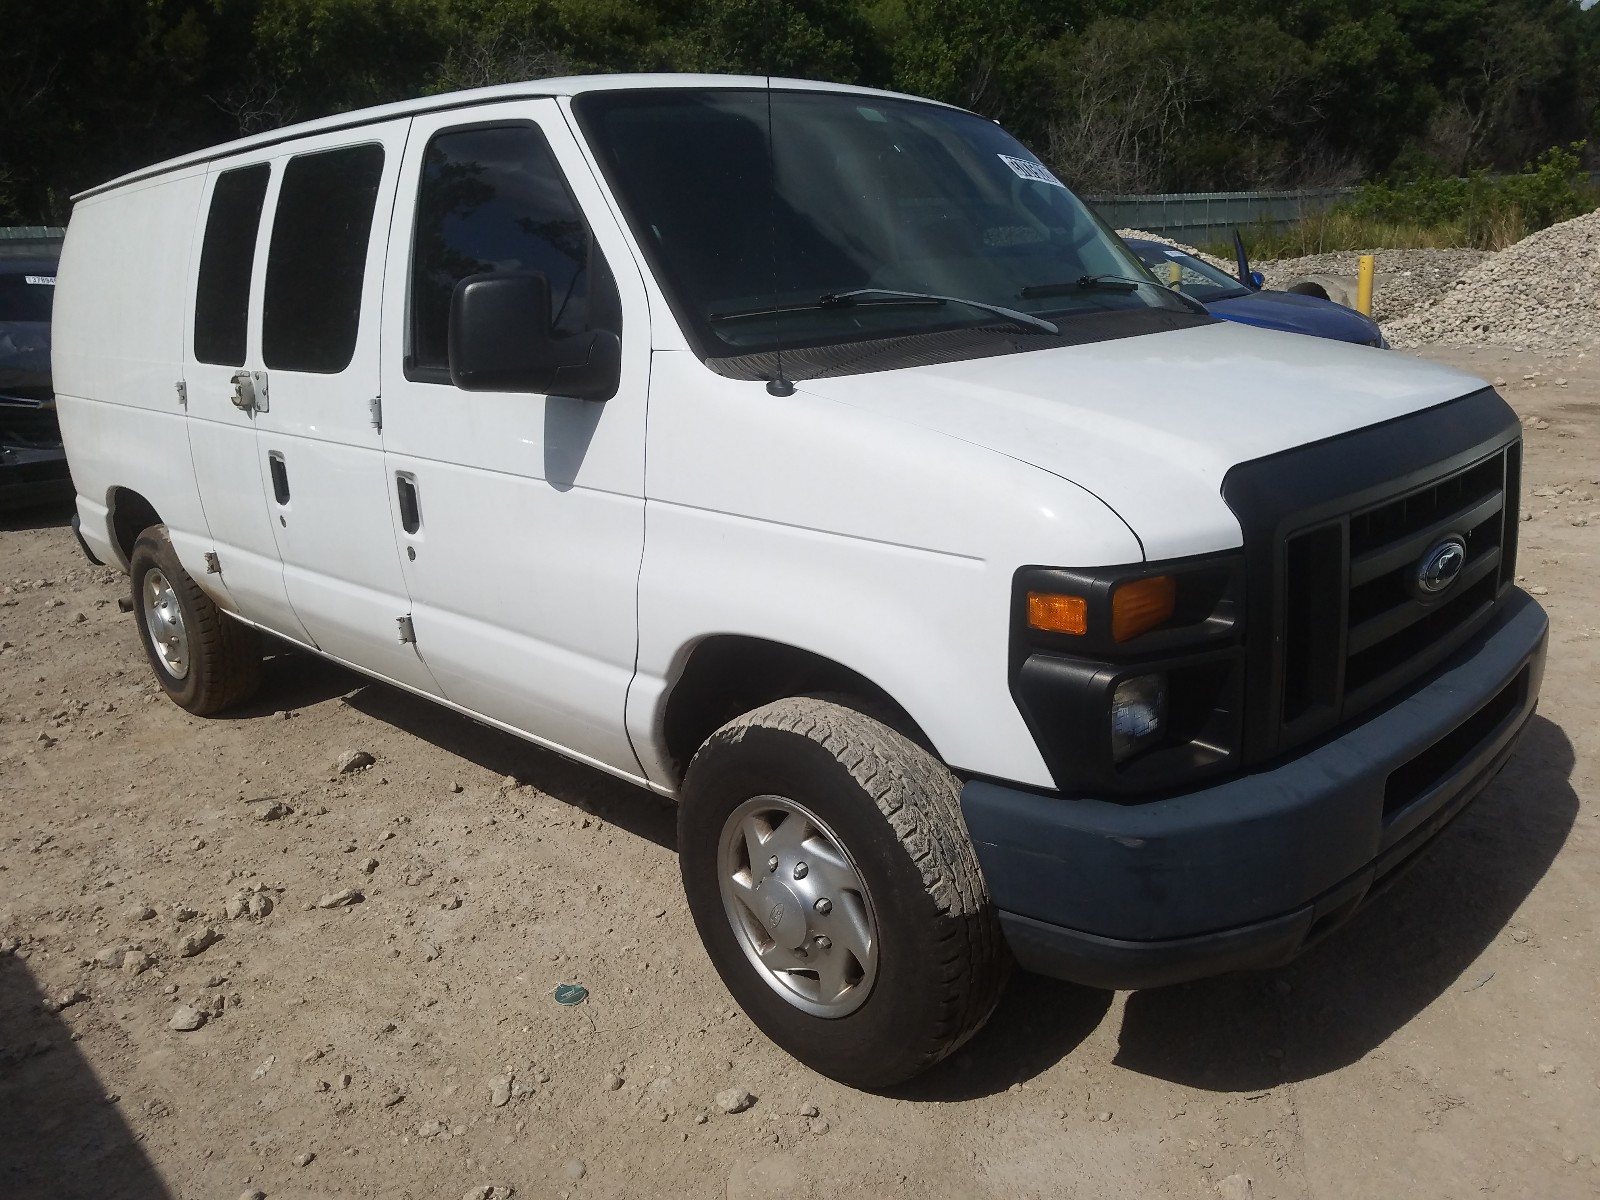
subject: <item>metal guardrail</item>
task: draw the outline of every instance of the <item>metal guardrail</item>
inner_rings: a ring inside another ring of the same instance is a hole
[[[1190,244],[1226,240],[1234,228],[1244,230],[1253,225],[1268,224],[1280,228],[1326,210],[1360,190],[1353,187],[1275,191],[1248,191],[1084,197],[1113,228],[1132,228],[1171,236]],[[1600,186],[1600,171],[1585,172],[1591,185]]]
[[[1172,236],[1189,243],[1223,240],[1237,227],[1242,230],[1265,223],[1282,228],[1327,209],[1355,192],[1356,188],[1327,188],[1292,191],[1252,191],[1122,196],[1085,198],[1113,228],[1131,228]]]

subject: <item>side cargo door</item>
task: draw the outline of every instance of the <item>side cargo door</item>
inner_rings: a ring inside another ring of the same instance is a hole
[[[258,311],[261,273],[256,262],[266,251],[257,241],[273,171],[266,160],[215,167],[208,173],[202,223],[196,233],[199,244],[189,260],[198,264],[190,288],[191,306],[185,341],[184,388],[190,449],[203,509],[218,559],[223,586],[242,616],[302,643],[316,644],[290,606],[267,497],[253,407],[236,403],[249,395],[240,389],[249,378],[252,349],[249,313]]]
[[[501,104],[488,111],[415,117],[397,197],[385,295],[382,396],[389,474],[419,645],[451,702],[583,759],[637,779],[642,773],[624,728],[625,697],[635,668],[638,576],[644,537],[643,481],[650,332],[644,283],[583,155],[554,100]],[[459,390],[450,383],[447,334],[451,295],[461,278],[490,271],[539,272],[549,281],[553,333],[570,337],[601,328],[621,335],[620,385],[604,402],[559,395]]]
[[[437,695],[440,691],[411,634],[410,604],[394,531],[379,408],[379,325],[389,220],[410,121],[399,120],[298,141],[276,161],[262,276],[255,417],[269,519],[283,563],[287,596],[298,618],[323,652],[419,692]]]

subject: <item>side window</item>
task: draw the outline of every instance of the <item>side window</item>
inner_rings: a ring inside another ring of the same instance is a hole
[[[256,240],[271,168],[265,163],[219,173],[213,190],[201,252],[195,296],[193,347],[196,360],[213,365],[243,366],[246,355],[248,305]]]
[[[543,274],[550,283],[553,333],[559,337],[603,327],[620,333],[620,313],[615,286],[575,200],[571,196],[543,133],[531,124],[457,129],[437,134],[427,146],[422,166],[412,258],[411,301],[411,347],[407,365],[408,378],[448,383],[448,318],[453,288],[464,277],[494,271],[531,271]]]
[[[280,188],[267,263],[262,332],[263,362],[270,369],[336,374],[350,364],[357,338],[363,282],[375,203],[385,158],[382,146],[369,144],[297,156],[287,163]]]

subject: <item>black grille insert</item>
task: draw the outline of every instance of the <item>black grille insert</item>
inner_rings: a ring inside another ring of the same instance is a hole
[[[1474,714],[1441,739],[1391,772],[1386,783],[1384,813],[1386,817],[1402,809],[1424,795],[1474,753],[1521,707],[1526,695],[1528,672],[1525,667],[1522,672]]]
[[[1370,707],[1443,658],[1482,622],[1509,581],[1516,516],[1514,447],[1508,447],[1420,486],[1290,535],[1284,546],[1283,621],[1280,743],[1286,746]],[[1466,562],[1454,584],[1437,599],[1423,594],[1414,583],[1421,563],[1433,548],[1449,537],[1458,537],[1466,548]]]

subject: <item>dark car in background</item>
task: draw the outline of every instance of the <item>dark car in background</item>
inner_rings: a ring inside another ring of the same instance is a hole
[[[1169,283],[1202,304],[1217,318],[1254,326],[1326,338],[1387,349],[1378,324],[1364,314],[1324,298],[1295,292],[1263,289],[1259,274],[1249,271],[1240,248],[1240,278],[1236,278],[1208,262],[1170,244],[1131,237],[1123,241],[1161,282]]]
[[[67,501],[73,496],[73,489],[57,420],[51,382],[50,323],[57,262],[55,257],[0,257],[0,509]]]

